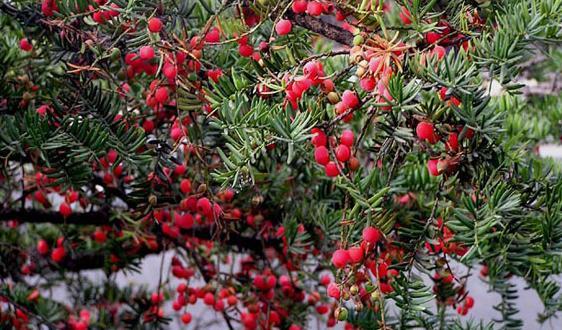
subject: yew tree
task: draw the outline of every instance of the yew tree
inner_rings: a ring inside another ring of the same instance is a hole
[[[562,136],[562,0],[92,0],[1,0],[0,15],[0,329],[96,329],[204,327],[201,311],[209,308],[219,318],[219,327],[233,329],[301,329],[338,326],[348,329],[462,329],[523,328],[514,281],[524,281],[545,305],[537,321],[554,321],[562,307],[562,189],[561,164],[538,155],[541,143],[559,143]],[[468,278],[501,297],[494,321],[471,318],[470,310],[476,304]],[[141,270],[152,275],[151,287],[115,280]],[[150,255],[173,256],[170,265],[141,263]],[[100,281],[89,276],[94,269],[103,274]]]

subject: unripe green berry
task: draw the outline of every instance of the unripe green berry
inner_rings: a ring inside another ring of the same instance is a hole
[[[353,44],[357,46],[363,44],[364,42],[364,37],[359,34],[355,36],[353,40]]]
[[[358,291],[359,293],[359,287],[357,285],[353,285],[350,287],[350,291],[351,295],[357,295]]]
[[[373,303],[378,301],[378,300],[380,296],[379,292],[377,291],[379,290],[376,290],[371,293],[370,298]]]
[[[339,321],[343,321],[347,320],[348,316],[348,312],[346,308],[344,307],[340,307],[336,309],[334,314],[335,318],[339,320]]]
[[[114,61],[118,60],[121,54],[121,53],[120,49],[115,47],[111,51],[110,57],[112,61]]]

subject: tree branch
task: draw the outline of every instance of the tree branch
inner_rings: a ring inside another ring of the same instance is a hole
[[[286,12],[285,16],[296,24],[311,31],[321,35],[327,38],[335,41],[343,45],[352,46],[354,37],[352,33],[340,27],[324,21],[318,18],[309,15],[301,14],[296,14],[289,10]]]
[[[110,223],[109,213],[107,209],[104,209],[97,211],[81,213],[73,213],[65,219],[59,212],[30,209],[21,209],[17,210],[11,209],[0,210],[0,221],[4,221],[15,220],[28,223],[42,223],[65,224],[88,225],[106,225]]]

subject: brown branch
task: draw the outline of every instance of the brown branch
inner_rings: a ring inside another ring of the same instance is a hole
[[[6,221],[15,220],[26,223],[43,223],[62,224],[85,225],[107,225],[111,224],[110,214],[107,209],[96,211],[81,213],[74,213],[65,219],[59,212],[30,209],[19,210],[9,209],[0,210],[0,221]],[[215,226],[196,226],[189,229],[182,229],[181,234],[185,236],[206,240],[216,240],[224,244],[232,246],[237,246],[243,249],[257,252],[261,251],[261,244],[262,240],[232,232],[217,232]],[[280,240],[271,238],[266,240],[266,247],[275,247],[280,246]]]
[[[229,231],[218,231],[215,226],[196,226],[189,229],[181,229],[181,233],[184,238],[194,238],[204,240],[213,240],[220,244],[237,248],[238,251],[250,251],[263,256],[263,246],[273,248],[278,252],[282,254],[282,245],[280,239],[274,238],[262,239]],[[0,212],[0,221],[16,220],[29,223],[43,223],[85,225],[105,225],[110,224],[110,213],[105,210],[82,213],[75,213],[65,219],[58,212],[27,209],[23,210],[17,210],[5,209]],[[71,253],[59,264],[49,262],[43,257],[32,251],[31,256],[42,269],[52,270],[59,268],[74,272],[103,268],[106,264],[106,259],[110,251],[102,251]],[[161,248],[156,250],[151,250],[144,246],[139,250],[131,250],[131,257],[139,259],[151,254],[159,253],[168,249],[172,245],[184,246],[185,240],[166,238],[167,244],[163,244]]]
[[[338,26],[324,21],[318,18],[309,15],[303,14],[296,14],[291,11],[287,11],[285,16],[296,24],[304,28],[321,35],[327,38],[335,41],[343,45],[352,46],[354,37],[352,33]]]
[[[65,219],[59,212],[30,209],[4,209],[0,211],[0,221],[6,221],[15,220],[28,223],[42,223],[65,224],[90,225],[105,225],[110,223],[109,213],[107,209],[104,209],[97,211],[81,213],[73,213]]]

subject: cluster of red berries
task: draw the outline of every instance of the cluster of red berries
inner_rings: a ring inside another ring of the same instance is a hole
[[[71,330],[87,330],[91,321],[91,317],[90,312],[86,309],[82,309],[79,313],[78,317],[77,319],[75,315],[70,315],[68,321],[68,326],[69,326]]]
[[[81,199],[79,193],[73,190],[69,190],[65,192],[61,190],[61,188],[57,186],[52,186],[52,184],[55,180],[38,171],[35,175],[36,189],[33,194],[32,198],[46,208],[53,206],[52,205],[48,198],[47,193],[56,193],[60,195],[64,195],[64,201],[59,204],[59,213],[66,218],[72,214],[72,209],[71,205],[78,201],[81,207],[85,207],[87,204],[87,199]]]
[[[56,246],[52,249],[50,257],[53,261],[58,263],[62,261],[66,255],[66,251],[64,247],[64,241],[65,241],[64,237],[59,237],[56,242]],[[50,249],[49,243],[45,239],[40,239],[37,243],[37,250],[40,255],[44,256],[48,254]]]
[[[474,304],[474,298],[470,296],[466,296],[462,305],[457,306],[457,313],[464,316],[465,315],[467,315],[468,311],[473,308]]]
[[[42,0],[41,5],[41,9],[44,16],[49,17],[53,16],[55,11],[56,12],[60,12],[57,4],[55,0]]]
[[[380,308],[380,294],[388,294],[394,290],[391,284],[393,280],[398,274],[397,269],[389,269],[391,264],[400,262],[404,256],[404,251],[390,244],[386,244],[379,229],[372,227],[366,227],[362,233],[362,242],[357,246],[353,246],[347,249],[337,249],[332,255],[332,264],[338,269],[344,270],[346,280],[339,284],[335,282],[327,284],[327,295],[333,299],[346,301],[353,300],[357,311],[362,310],[366,305],[376,309]],[[347,310],[343,307],[339,307],[334,310],[334,317],[342,321],[347,319]],[[373,251],[381,243],[385,243],[380,246],[382,250],[378,256],[373,256]]]
[[[450,173],[456,170],[458,166],[458,158],[456,155],[459,151],[459,133],[465,130],[464,137],[471,140],[475,132],[471,129],[460,125],[455,133],[454,131],[449,132],[447,138],[444,142],[446,151],[453,154],[452,156],[448,155],[444,158],[440,157],[436,158],[432,158],[428,160],[427,166],[429,173],[433,176],[438,176],[445,172]],[[419,140],[423,142],[426,142],[431,145],[435,144],[441,141],[441,137],[435,128],[434,124],[428,121],[420,121],[416,127],[416,134]]]
[[[340,173],[340,168],[344,168],[344,163],[348,163],[349,169],[353,171],[359,168],[359,161],[356,157],[352,156],[351,148],[353,147],[354,141],[354,133],[350,130],[344,130],[340,137],[340,144],[335,147],[335,155],[336,161],[331,161],[330,152],[326,146],[328,145],[328,139],[325,133],[321,129],[315,128],[311,131],[314,135],[312,139],[312,144],[315,146],[314,157],[318,164],[324,166],[326,175],[329,177],[337,177]],[[330,143],[331,146],[336,143]]]
[[[106,5],[107,0],[93,0],[97,3],[98,9],[90,4],[88,10],[93,12],[92,17],[93,21],[99,24],[103,24],[109,21],[113,18],[118,17],[120,14],[119,9],[121,8],[117,4],[113,2],[108,5],[111,9],[103,10],[98,7]]]
[[[127,72],[128,78],[131,79],[143,72],[150,76],[155,75],[158,69],[157,63],[152,63],[155,56],[155,49],[151,46],[142,46],[137,53],[129,53],[125,55],[125,64],[128,65]]]
[[[293,12],[300,14],[305,13],[312,16],[319,16],[323,14],[331,14],[334,10],[334,6],[331,2],[325,1],[317,1],[311,0],[313,1],[301,0],[295,0],[292,4],[291,8]]]
[[[99,164],[101,165],[100,172],[103,176],[103,180],[106,185],[111,186],[115,185],[115,181],[122,178],[124,183],[130,183],[134,178],[130,175],[125,175],[125,169],[122,163],[117,163],[118,158],[118,154],[116,150],[112,149],[108,151],[107,156],[100,158]]]
[[[390,62],[386,56],[380,55],[383,50],[382,46],[365,47],[355,46],[350,49],[351,59],[357,64],[357,68],[355,74],[359,79],[359,85],[365,92],[376,92],[375,101],[379,104],[384,104],[389,103],[394,100],[388,88],[389,81],[394,72]],[[403,46],[393,51],[394,60],[401,62],[403,59],[403,51],[407,46]],[[392,107],[389,105],[384,105],[379,108],[384,111],[390,111]],[[348,122],[352,118],[346,118]]]
[[[459,285],[455,285],[455,276],[450,271],[450,269],[437,270],[432,279],[434,283],[433,291],[436,295],[439,302],[449,306],[456,306],[457,313],[461,315],[466,315],[470,309],[474,307],[474,298],[467,294],[465,289],[465,285],[459,282]],[[437,260],[438,268],[439,268],[441,261]]]
[[[455,254],[459,256],[463,256],[468,250],[464,245],[453,241],[455,236],[454,232],[446,226],[443,222],[442,218],[437,218],[437,224],[436,229],[439,235],[438,242],[433,244],[429,242],[425,242],[425,247],[430,253],[437,254],[441,252],[445,254]]]
[[[446,54],[446,49],[442,46],[451,44],[460,43],[465,51],[467,51],[471,48],[468,39],[461,33],[455,33],[448,22],[444,21],[439,21],[436,27],[439,31],[430,31],[425,34],[424,39],[428,44],[433,46],[427,54],[423,53],[422,55],[427,55],[431,57],[436,56],[440,61]],[[406,7],[402,7],[399,16],[403,24],[407,26],[412,24],[412,15]],[[467,12],[466,17],[474,24],[482,24],[483,20],[478,16],[477,12],[473,13]],[[423,57],[421,61],[426,61]]]
[[[382,238],[382,234],[377,228],[373,227],[367,227],[363,230],[362,235],[363,240],[361,246],[353,247],[347,249],[339,249],[334,252],[332,256],[332,263],[336,268],[341,269],[345,268],[349,264],[356,264],[360,263],[364,261],[365,252],[370,252]]]
[[[305,64],[303,68],[303,75],[294,77],[290,77],[287,73],[283,79],[287,84],[285,89],[286,99],[291,105],[294,110],[298,109],[298,102],[309,89],[314,86],[319,86],[326,94],[334,91],[334,82],[330,79],[326,78],[323,67],[321,62],[313,60]]]
[[[200,301],[206,306],[218,312],[234,308],[239,309],[241,301],[246,310],[241,312],[241,322],[245,329],[251,330],[261,328],[268,328],[280,325],[282,320],[288,318],[288,313],[283,307],[272,304],[277,286],[281,287],[281,291],[285,295],[293,297],[299,301],[305,300],[304,292],[298,291],[300,295],[294,296],[295,292],[294,285],[298,280],[289,278],[286,274],[278,278],[267,270],[263,273],[256,273],[252,281],[254,291],[244,291],[248,296],[242,300],[237,296],[237,292],[234,287],[226,285],[222,288],[218,288],[214,285],[206,285],[202,287],[191,287],[186,283],[180,283],[176,288],[177,295],[172,304],[172,308],[179,312],[183,310],[181,319],[184,324],[190,323],[192,318],[190,313],[185,311],[186,305],[193,305]],[[148,315],[162,317],[164,312],[160,307],[164,298],[163,294],[154,292],[151,298],[153,306]],[[320,294],[311,294],[308,301],[310,306],[320,302]],[[241,260],[242,269],[248,269],[248,263],[254,263],[247,258]],[[319,313],[326,314],[329,307],[321,305],[316,308]],[[176,257],[172,261],[173,267],[183,267]],[[207,267],[204,272],[213,273],[215,269]],[[300,329],[298,325],[293,325],[290,329]],[[178,277],[174,271],[174,276]]]

